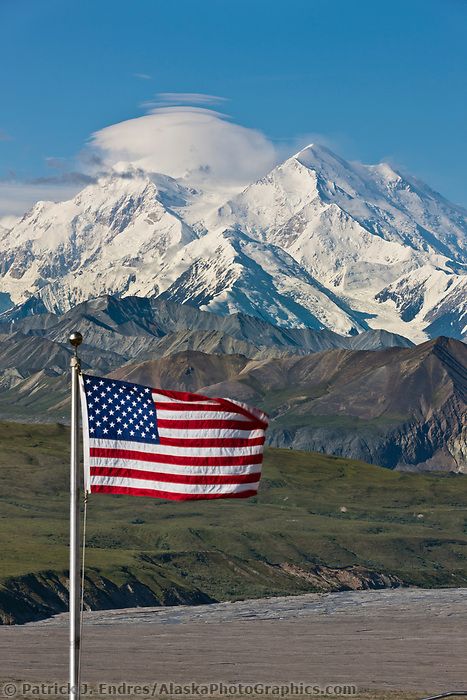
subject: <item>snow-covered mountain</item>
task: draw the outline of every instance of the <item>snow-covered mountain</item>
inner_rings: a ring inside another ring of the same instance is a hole
[[[384,163],[376,166],[350,164],[322,147],[312,145],[295,155],[225,202],[168,176],[148,174],[136,169],[103,177],[66,203],[38,202],[12,229],[0,229],[0,293],[8,293],[15,304],[35,293],[51,311],[64,311],[80,301],[106,293],[156,295],[220,313],[244,312],[284,326],[326,327],[346,335],[370,328],[383,328],[418,341],[442,333],[461,338],[465,332],[467,264],[466,247],[467,211],[450,203],[422,183],[402,175]]]

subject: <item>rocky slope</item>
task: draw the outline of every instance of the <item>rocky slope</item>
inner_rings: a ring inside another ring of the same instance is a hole
[[[211,396],[227,396],[260,406],[272,416],[267,438],[271,445],[311,450],[360,459],[387,467],[419,470],[428,469],[467,472],[466,452],[467,349],[464,343],[446,338],[440,338],[412,348],[392,348],[375,352],[338,349],[301,357],[252,361],[240,356],[207,356],[197,352],[184,353],[136,365],[128,365],[114,372],[112,376],[149,385],[195,391]]]
[[[103,297],[84,302],[62,315],[49,313],[40,298],[31,297],[28,301],[0,315],[0,411],[6,418],[15,415],[30,416],[56,404],[61,396],[66,396],[68,389],[60,377],[68,372],[71,349],[67,341],[69,334],[78,327],[85,338],[80,350],[83,368],[104,374],[131,361],[160,357],[191,350],[213,354],[239,354],[252,358],[278,357],[290,354],[302,354],[335,347],[349,347],[373,349],[394,345],[411,346],[410,340],[382,331],[369,331],[348,338],[328,331],[315,331],[311,329],[282,329],[256,318],[244,315],[220,316],[157,298],[128,297],[121,299],[114,297]]]
[[[84,302],[61,316],[49,312],[35,299],[0,316],[0,413],[1,417],[36,421],[69,419],[68,367],[72,348],[66,342],[70,332],[80,327],[85,340],[80,349],[83,370],[100,374],[114,373],[118,376],[143,384],[237,398],[264,408],[273,417],[267,437],[272,444],[348,456],[393,468],[465,471],[467,460],[465,421],[466,345],[443,337],[415,347],[407,339],[382,331],[368,331],[348,338],[329,331],[280,328],[246,315],[219,316],[162,299],[105,297]]]

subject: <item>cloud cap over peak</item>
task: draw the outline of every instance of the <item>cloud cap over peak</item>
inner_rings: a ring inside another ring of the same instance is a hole
[[[234,124],[223,114],[206,108],[183,105],[154,108],[146,115],[112,125],[94,133],[87,147],[86,159],[89,164],[89,156],[93,156],[100,169],[111,170],[115,164],[124,162],[150,172],[160,172],[175,178],[182,178],[195,185],[200,184],[216,186],[243,185],[263,175],[277,163],[276,147],[259,131]]]

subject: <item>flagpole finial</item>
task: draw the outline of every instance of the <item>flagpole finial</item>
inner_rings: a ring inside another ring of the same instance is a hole
[[[70,344],[74,347],[77,348],[82,342],[83,338],[80,332],[75,332],[71,334],[70,333],[69,340]]]

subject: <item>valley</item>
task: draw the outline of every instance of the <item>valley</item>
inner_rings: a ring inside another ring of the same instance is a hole
[[[377,589],[411,585],[431,588],[467,586],[465,517],[467,483],[462,475],[424,475],[394,472],[360,462],[287,449],[268,449],[265,456],[264,473],[258,497],[246,501],[166,502],[161,500],[93,494],[89,503],[86,565],[85,604],[93,609],[202,603],[323,591]],[[0,587],[0,620],[5,624],[41,619],[67,609],[68,527],[68,430],[65,426],[0,423],[0,488],[0,546],[3,554]]]

